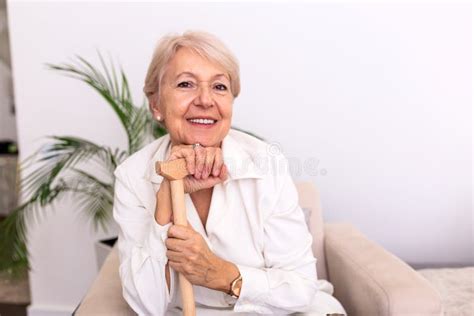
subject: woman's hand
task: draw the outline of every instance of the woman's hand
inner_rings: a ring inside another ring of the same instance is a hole
[[[169,266],[186,277],[186,279],[193,284],[227,292],[227,288],[230,283],[228,280],[235,276],[238,272],[233,271],[229,263],[218,257],[209,249],[207,244],[200,233],[196,232],[188,222],[188,226],[176,225],[171,226],[168,231],[168,237],[164,243],[168,249],[166,253],[168,260]]]
[[[167,160],[169,161],[181,158],[185,158],[188,171],[191,174],[183,179],[185,193],[192,193],[204,189],[210,188],[227,179],[227,168],[224,163],[221,148],[217,147],[206,147],[198,146],[194,148],[192,145],[176,145],[171,148],[171,153]]]

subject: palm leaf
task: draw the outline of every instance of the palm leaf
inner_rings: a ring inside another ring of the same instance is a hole
[[[27,221],[38,221],[37,216],[40,212],[44,212],[44,207],[40,195],[36,195],[24,203],[13,210],[0,224],[0,271],[5,271],[14,278],[23,275],[25,271],[30,269],[28,258],[28,251],[26,246],[27,242]],[[50,190],[54,196],[51,202],[60,200],[59,197],[62,197],[67,191],[58,186]]]
[[[51,187],[62,171],[73,167],[80,163],[85,163],[93,158],[98,165],[111,165],[108,169],[117,167],[113,162],[118,159],[115,157],[110,157],[111,153],[108,149],[81,138],[70,136],[51,136],[52,143],[44,145],[41,150],[35,153],[35,159],[37,163],[34,170],[22,180],[20,186],[26,196],[30,197],[41,188],[46,190]]]
[[[96,177],[80,169],[73,169],[75,174],[70,187],[71,191],[75,193],[75,197],[78,203],[78,208],[85,219],[91,221],[96,231],[100,228],[106,232],[107,232],[107,226],[111,219],[114,194],[114,187],[112,182],[110,184],[100,180]]]
[[[25,202],[11,212],[7,219],[0,223],[0,270],[18,271],[22,268],[29,268],[27,247],[27,220],[40,221],[45,212],[44,207],[48,205],[54,206],[65,194],[72,194],[82,215],[91,220],[95,229],[102,227],[105,231],[111,219],[113,198],[114,169],[131,154],[138,150],[151,140],[153,136],[161,136],[166,133],[165,129],[154,124],[145,101],[140,107],[134,106],[127,78],[122,68],[118,74],[112,61],[108,66],[99,52],[99,58],[102,70],[100,70],[85,59],[79,56],[72,62],[58,65],[46,64],[49,69],[58,71],[66,76],[81,80],[98,92],[114,111],[126,132],[128,141],[128,149],[124,150],[98,145],[81,138],[69,136],[50,136],[46,145],[42,146],[20,164],[20,173],[25,175],[19,183]],[[94,166],[108,176],[110,182],[104,181],[87,171],[80,168],[81,165],[89,167]]]
[[[24,172],[28,169],[35,168],[22,179],[20,183],[26,202],[12,211],[10,215],[0,224],[0,270],[11,269],[15,271],[21,268],[28,268],[27,259],[28,255],[26,245],[27,228],[26,219],[36,222],[40,222],[45,214],[45,206],[51,205],[66,193],[77,193],[81,196],[99,197],[105,201],[102,205],[111,205],[113,197],[113,185],[101,181],[84,171],[77,169],[77,165],[94,163],[113,179],[113,172],[119,163],[126,158],[126,153],[118,149],[114,150],[77,137],[65,136],[51,136],[52,142],[43,146],[31,156],[26,159],[20,170]],[[111,207],[95,207],[93,219],[100,226],[105,227],[105,223],[110,219]]]
[[[81,80],[93,88],[103,97],[116,113],[127,134],[128,142],[128,151],[130,155],[149,142],[150,130],[142,127],[152,125],[152,120],[151,115],[146,106],[136,107],[134,104],[127,79],[122,69],[120,71],[120,78],[116,73],[113,63],[108,67],[100,53],[99,53],[99,59],[104,73],[99,72],[90,62],[79,56],[75,62],[57,65],[47,64],[50,69],[56,70],[61,72],[68,76]],[[163,135],[167,132],[162,128],[158,131]],[[112,67],[112,72],[108,69]]]

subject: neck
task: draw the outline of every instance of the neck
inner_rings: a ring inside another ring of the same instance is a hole
[[[201,198],[202,199],[206,201],[209,201],[212,195],[214,186],[210,188],[208,188],[193,192],[194,193],[190,193],[190,195],[194,202],[199,202]]]

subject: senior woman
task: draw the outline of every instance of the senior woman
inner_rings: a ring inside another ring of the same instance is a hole
[[[157,139],[125,160],[116,170],[114,217],[120,228],[118,245],[123,296],[133,310],[141,315],[178,315],[182,308],[178,273],[182,273],[193,286],[197,313],[203,315],[229,315],[238,312],[249,315],[260,314],[289,314],[299,312],[309,315],[325,315],[329,313],[345,313],[344,309],[332,295],[333,289],[329,282],[317,279],[315,260],[311,249],[312,237],[307,228],[302,210],[299,206],[296,188],[287,170],[285,156],[268,149],[268,144],[250,135],[231,129],[233,102],[240,92],[239,68],[237,60],[224,44],[210,33],[189,31],[181,35],[167,35],[160,40],[151,60],[144,87],[153,115],[167,130],[168,134]],[[184,179],[185,199],[189,226],[174,225],[171,210],[169,181],[156,174],[154,167],[156,161],[169,161],[184,157],[190,174]]]

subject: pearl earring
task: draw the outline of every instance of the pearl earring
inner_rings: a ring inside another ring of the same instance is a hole
[[[156,117],[158,121],[161,121],[161,116],[157,115],[159,116]]]

